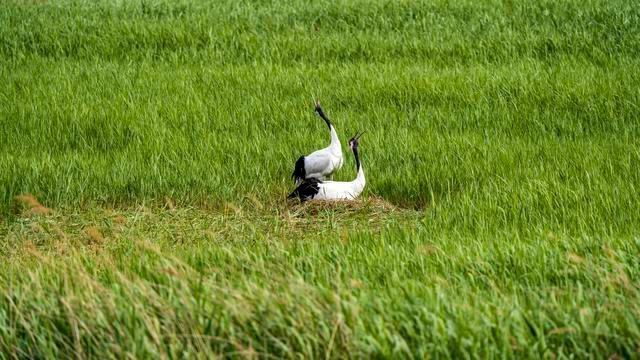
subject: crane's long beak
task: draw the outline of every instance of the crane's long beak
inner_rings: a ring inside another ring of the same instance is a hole
[[[356,135],[354,137],[355,140],[359,140],[359,139],[366,131],[366,130],[358,134],[357,132]]]

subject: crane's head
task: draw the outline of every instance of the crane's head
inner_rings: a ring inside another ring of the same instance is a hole
[[[366,130],[360,133],[357,132],[348,142],[350,149],[355,150],[353,149],[357,149],[359,143],[358,142],[359,138],[364,134]]]
[[[315,111],[321,119],[323,119],[329,128],[330,130],[332,125],[330,121],[326,116],[318,100],[316,100],[315,103]]]

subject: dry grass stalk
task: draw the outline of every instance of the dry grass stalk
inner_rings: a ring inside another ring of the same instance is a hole
[[[90,242],[90,243],[95,244],[99,244],[103,243],[105,239],[103,235],[98,228],[94,226],[86,227],[84,231]]]
[[[119,214],[118,214],[114,216],[113,221],[119,224],[124,224],[128,221],[127,220],[123,215]]]
[[[575,264],[579,264],[583,262],[584,262],[584,258],[575,253],[571,252],[568,252],[567,255],[567,259],[571,262]]]
[[[423,244],[417,247],[418,254],[419,253],[425,255],[431,255],[437,252],[439,249],[436,245],[430,244]]]
[[[33,195],[29,194],[23,194],[15,197],[15,200],[22,215],[26,216],[49,215],[52,211],[50,209],[42,205]]]
[[[556,335],[571,333],[575,332],[575,329],[568,327],[559,327],[561,328],[556,328],[552,330],[547,334],[549,335],[553,335],[558,334]]]
[[[174,200],[169,197],[165,197],[164,206],[165,208],[170,210],[174,210],[176,207]]]

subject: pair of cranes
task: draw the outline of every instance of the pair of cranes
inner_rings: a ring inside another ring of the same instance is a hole
[[[329,146],[305,156],[301,156],[296,162],[292,176],[297,186],[295,190],[287,198],[298,198],[302,201],[314,199],[319,200],[353,200],[361,194],[366,184],[365,177],[358,153],[358,140],[363,133],[357,133],[349,140],[348,144],[355,158],[357,175],[355,180],[348,182],[324,180],[342,167],[344,160],[340,141],[334,126],[324,113],[318,101],[315,102],[315,112],[326,122],[330,132],[331,142]]]

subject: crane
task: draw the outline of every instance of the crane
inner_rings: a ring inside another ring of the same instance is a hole
[[[315,151],[307,156],[302,156],[297,160],[291,177],[295,182],[297,186],[304,180],[314,178],[320,180],[324,180],[342,167],[344,161],[342,151],[341,144],[334,126],[324,113],[319,101],[315,101],[315,111],[326,123],[330,132],[331,142],[329,146],[320,150]]]
[[[349,146],[353,153],[356,164],[357,175],[355,180],[349,182],[335,181],[325,181],[315,178],[310,178],[303,180],[291,194],[287,198],[293,198],[297,197],[302,201],[314,199],[321,200],[352,200],[358,197],[364,189],[366,182],[364,172],[360,160],[358,152],[358,140],[363,133],[357,134],[349,140]]]

